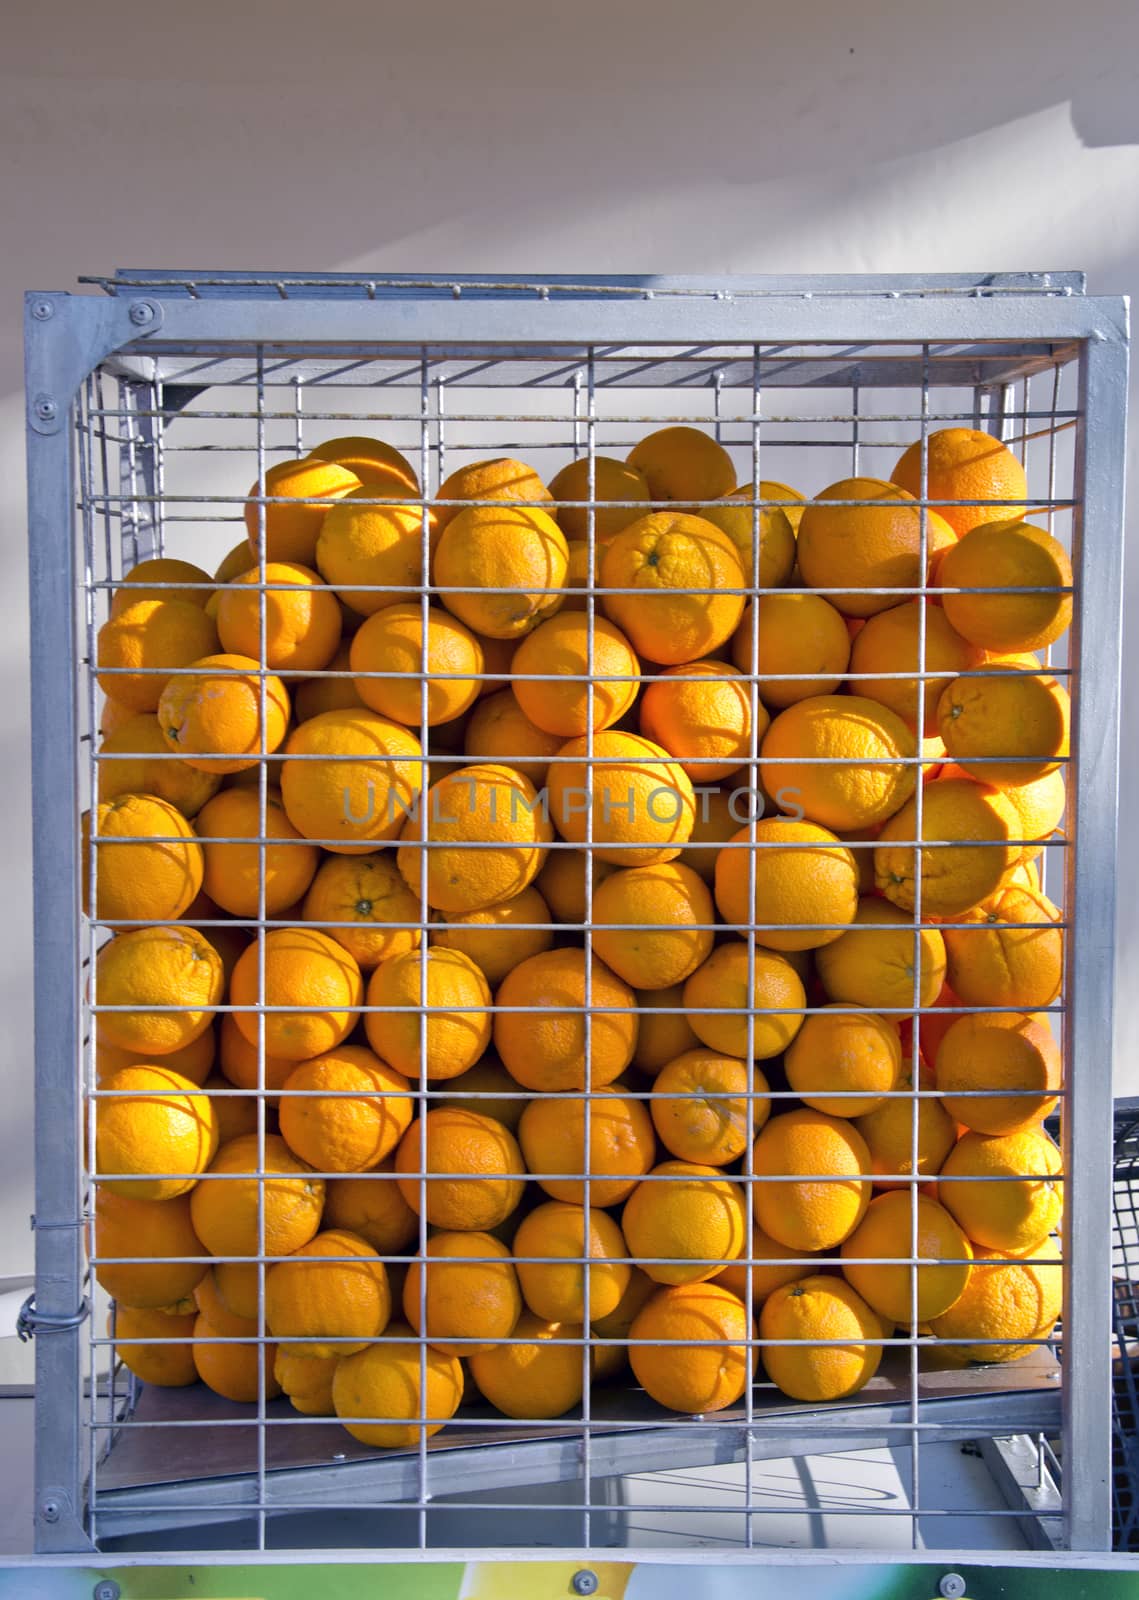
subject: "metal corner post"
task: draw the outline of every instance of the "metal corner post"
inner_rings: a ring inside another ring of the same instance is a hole
[[[51,302],[42,296],[29,303],[27,323],[28,431],[28,531],[30,571],[34,925],[36,1300],[35,1380],[37,1392],[55,1397],[52,1406],[37,1405],[35,1437],[35,1547],[41,1554],[91,1549],[84,1527],[81,1412],[83,1333],[81,1322],[53,1328],[50,1319],[74,1319],[84,1293],[81,1194],[78,995],[67,975],[79,971],[79,855],[77,842],[74,480],[71,384],[46,387],[57,326],[52,315],[39,321],[36,311]]]
[[[1063,1123],[1065,1172],[1079,1174],[1079,1183],[1065,1185],[1065,1373],[1063,1391],[1066,1545],[1075,1551],[1111,1549],[1111,1433],[1110,1308],[1113,1120],[1112,1083],[1112,1017],[1115,935],[1123,505],[1128,358],[1125,328],[1087,339],[1081,362],[1081,419],[1077,445],[1077,509],[1073,540],[1077,581],[1072,645],[1080,667],[1075,700],[1075,782],[1070,787],[1069,833],[1076,846],[1068,859],[1070,921],[1079,932],[1068,936],[1065,982],[1069,1091]],[[1077,1351],[1093,1359],[1072,1359]]]

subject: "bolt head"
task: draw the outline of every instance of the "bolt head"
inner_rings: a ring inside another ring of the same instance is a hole
[[[596,1592],[599,1586],[599,1581],[596,1573],[588,1569],[582,1569],[575,1573],[571,1580],[571,1588],[576,1595],[583,1596],[591,1596]]]
[[[54,314],[54,306],[52,302],[46,300],[35,302],[32,307],[32,315],[36,320],[45,321],[50,319]]]
[[[35,413],[38,419],[45,422],[50,422],[56,418],[58,409],[56,403],[48,397],[40,397],[35,403]]]
[[[155,308],[150,302],[143,300],[132,303],[129,310],[130,321],[137,326],[146,326],[155,320]]]
[[[966,1593],[966,1583],[964,1578],[959,1574],[951,1572],[943,1576],[939,1584],[939,1594],[945,1600],[962,1600]]]
[[[47,1499],[41,1504],[40,1515],[45,1522],[54,1523],[60,1520],[61,1514],[61,1507],[58,1501],[54,1499]]]
[[[121,1592],[120,1586],[114,1579],[104,1579],[96,1583],[93,1589],[93,1600],[120,1600]]]

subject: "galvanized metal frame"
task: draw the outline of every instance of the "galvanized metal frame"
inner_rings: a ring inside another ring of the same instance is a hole
[[[1079,1062],[1080,1094],[1069,1097],[1065,1119],[1068,1235],[1080,1248],[1066,1250],[1066,1344],[1074,1351],[1106,1350],[1109,1333],[1111,1007],[1121,588],[1120,570],[1127,324],[1123,302],[1083,298],[1078,275],[997,279],[508,281],[270,277],[271,287],[233,275],[124,274],[106,284],[112,297],[28,296],[29,522],[33,633],[37,1126],[37,1386],[37,1546],[46,1552],[90,1548],[82,1519],[81,1334],[74,1322],[83,1285],[79,1190],[79,1011],[76,994],[58,975],[79,970],[79,871],[73,823],[77,808],[75,495],[70,422],[79,386],[103,361],[147,383],[179,349],[218,352],[261,345],[268,355],[335,346],[346,353],[446,347],[473,352],[544,354],[568,364],[599,345],[905,344],[959,342],[966,371],[972,349],[1002,347],[1042,340],[1078,355],[1082,381],[1076,540],[1084,556],[1073,639],[1082,667],[1071,794],[1075,849],[1066,853],[1077,936],[1068,938],[1066,1055]],[[1107,1363],[1071,1362],[1064,1390],[1065,1457],[1080,1466],[1065,1483],[1065,1545],[1072,1550],[1104,1550],[1109,1538],[1110,1392]]]

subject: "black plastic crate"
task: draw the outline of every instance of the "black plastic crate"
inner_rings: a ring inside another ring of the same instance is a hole
[[[1113,1316],[1116,1345],[1113,1367],[1113,1544],[1119,1550],[1139,1550],[1139,1098],[1117,1102],[1115,1116],[1113,1251]]]

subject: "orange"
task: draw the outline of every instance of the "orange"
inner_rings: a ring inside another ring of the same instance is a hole
[[[604,860],[623,867],[645,866],[675,859],[691,833],[695,815],[695,796],[689,778],[659,745],[633,734],[609,730],[592,736],[592,766],[587,736],[573,739],[560,748],[558,761],[551,766],[548,782],[550,817],[567,842],[580,845],[587,841],[591,813],[593,851]]]
[[[119,1305],[116,1311],[114,1329],[116,1338],[115,1355],[140,1381],[162,1387],[182,1387],[196,1382],[198,1377],[190,1341],[194,1334],[196,1317],[194,1312],[173,1313],[161,1307],[142,1309]],[[172,1341],[159,1344],[131,1342],[138,1339]]]
[[[1063,935],[1058,925],[1062,912],[1042,894],[1016,886],[998,888],[992,896],[958,917],[959,921],[974,925],[968,928],[946,928],[943,933],[947,956],[947,969],[950,985],[966,1005],[989,1006],[1013,1006],[1029,1009],[1047,1006],[1058,996],[1063,973]]]
[[[333,591],[326,587],[317,571],[298,563],[270,562],[242,573],[220,593],[216,625],[225,651],[250,657],[276,670],[313,671],[329,666],[341,638],[341,614]]]
[[[931,1321],[931,1330],[940,1340],[997,1342],[960,1343],[953,1351],[955,1360],[986,1363],[1014,1361],[1028,1355],[1034,1346],[1024,1341],[1048,1338],[1061,1312],[1063,1300],[1063,1272],[1059,1249],[1051,1239],[1044,1239],[1031,1250],[1032,1262],[997,1250],[976,1249],[963,1292],[947,1312]]]
[[[629,1253],[654,1282],[671,1285],[706,1282],[742,1253],[746,1237],[746,1203],[743,1190],[713,1166],[672,1159],[655,1167],[631,1193],[624,1207],[621,1222]]]
[[[263,1394],[266,1401],[275,1398],[281,1391],[274,1374],[276,1346],[269,1344],[219,1342],[227,1337],[200,1313],[193,1324],[193,1359],[199,1378],[214,1392],[234,1402],[255,1403]]]
[[[318,849],[304,841],[288,819],[273,789],[267,792],[262,823],[260,794],[252,788],[233,788],[219,793],[202,809],[195,828],[204,842],[205,890],[222,909],[237,917],[254,918],[261,914],[263,887],[265,916],[275,918],[305,895],[319,861]]]
[[[102,1085],[96,1109],[95,1151],[97,1172],[106,1191],[140,1200],[166,1200],[188,1192],[214,1156],[218,1143],[216,1117],[208,1097],[195,1092],[196,1086],[178,1074],[159,1066],[144,1065],[124,1068],[110,1075]]]
[[[603,860],[594,852],[588,862],[585,851],[553,848],[535,883],[554,916],[559,922],[581,924],[585,921],[586,901],[585,894],[587,865],[591,868],[592,890],[594,894],[602,882],[616,870],[616,864]]]
[[[712,653],[730,639],[742,615],[746,582],[737,546],[727,534],[704,518],[681,512],[656,512],[629,525],[605,547],[601,567],[601,586],[605,592],[603,600],[604,613],[624,631],[639,654],[666,665],[687,663]]]
[[[807,1004],[803,984],[790,962],[783,956],[756,946],[749,985],[748,944],[742,939],[730,938],[719,944],[686,983],[682,994],[690,1026],[705,1046],[728,1055],[766,1060],[784,1052],[804,1022],[800,1010]]]
[[[420,493],[419,479],[408,458],[389,443],[367,436],[341,436],[319,443],[309,453],[311,458],[334,463],[353,472],[364,486],[369,487],[374,498],[416,496]]]
[[[274,1379],[297,1411],[303,1414],[329,1416],[333,1414],[332,1383],[339,1356],[316,1358],[298,1356],[289,1346],[277,1348],[273,1371]]]
[[[1041,855],[1044,842],[1060,829],[1066,806],[1066,792],[1063,768],[1058,768],[1042,777],[1004,791],[1005,797],[1016,813],[1019,825],[1017,837],[1035,842],[1023,847],[1024,860],[1031,861]],[[943,769],[943,776],[950,775]]]
[[[328,1227],[348,1230],[365,1239],[381,1256],[401,1253],[413,1244],[419,1233],[419,1219],[405,1201],[394,1173],[394,1158],[386,1157],[367,1175],[331,1179],[327,1181],[323,1221]]]
[[[714,783],[739,771],[751,753],[753,691],[735,668],[722,661],[702,660],[669,669],[647,686],[640,708],[640,727],[645,736],[676,757],[683,770],[695,783]],[[755,704],[756,740],[762,739],[770,718],[758,698]]]
[[[338,854],[367,853],[400,833],[409,811],[413,809],[422,785],[422,748],[416,736],[400,724],[364,709],[323,712],[296,727],[288,739],[279,782],[286,814],[300,833]]]
[[[101,948],[96,959],[96,1001],[99,1006],[129,1006],[129,1011],[109,1010],[97,1013],[96,1028],[98,1040],[146,1057],[166,1056],[192,1043],[209,1027],[214,1008],[221,1002],[224,988],[223,963],[204,935],[182,925],[141,928],[119,935]],[[161,1007],[181,1007],[177,1010],[150,1009]]]
[[[940,514],[960,537],[975,526],[990,521],[995,515],[1018,516],[1026,509],[1020,503],[1028,492],[1024,468],[1009,448],[990,434],[958,426],[929,432],[924,442],[926,482],[925,498],[932,500],[984,502],[988,503],[940,507]],[[919,439],[905,450],[891,474],[892,481],[916,498],[922,497],[923,441]]]
[[[478,697],[478,676],[484,668],[483,650],[476,637],[454,617],[438,607],[428,606],[425,645],[423,609],[418,602],[388,606],[367,618],[352,639],[350,655],[356,690],[364,704],[392,720],[417,728],[449,722],[462,715]],[[422,675],[426,675],[426,696],[423,691]]]
[[[583,1327],[579,1324],[548,1323],[525,1309],[519,1319],[510,1342],[501,1342],[492,1349],[475,1353],[470,1360],[470,1373],[484,1397],[498,1410],[511,1417],[540,1420],[559,1417],[582,1400],[584,1374],[582,1353]]]
[[[1040,1129],[1032,1128],[1005,1135],[986,1135],[970,1131],[962,1135],[941,1168],[938,1188],[940,1201],[974,1242],[992,1249],[1026,1254],[1058,1227],[1062,1212],[1061,1156],[1055,1145]]]
[[[832,829],[858,829],[875,825],[894,815],[914,791],[917,768],[907,761],[917,753],[914,737],[903,721],[889,709],[859,695],[819,696],[801,701],[781,712],[770,725],[762,744],[764,784],[770,794],[794,794],[798,808],[807,819]]]
[[[235,1013],[227,1012],[221,1018],[219,1034],[219,1066],[226,1080],[236,1088],[256,1090],[262,1087],[267,1091],[267,1104],[276,1104],[276,1092],[281,1089],[295,1066],[294,1060],[266,1053],[262,1057],[257,1039],[249,1041],[238,1025]],[[263,1085],[261,1064],[263,1059]]]
[[[591,1343],[592,1379],[595,1384],[616,1376],[624,1370],[628,1357],[627,1340],[633,1321],[648,1299],[659,1291],[659,1286],[636,1266],[630,1268],[629,1284],[615,1310],[606,1317],[596,1319],[590,1324]]]
[[[895,1086],[900,1098],[887,1099],[879,1108],[857,1116],[857,1128],[864,1138],[869,1154],[874,1188],[881,1190],[900,1189],[908,1193],[904,1178],[913,1172],[914,1104],[912,1098],[905,1098],[912,1092],[912,1079],[907,1071]],[[927,1177],[935,1177],[956,1141],[956,1124],[939,1101],[931,1097],[919,1097],[917,1104],[917,1174]],[[922,1074],[921,1089],[932,1088],[932,1078]],[[922,1036],[924,1043],[927,1019],[923,1018]]]
[[[750,1140],[767,1119],[771,1108],[767,1080],[757,1068],[750,1075],[745,1061],[701,1047],[681,1054],[662,1069],[654,1084],[651,1105],[652,1122],[669,1153],[680,1160],[718,1167],[727,1165],[742,1155]]]
[[[210,1074],[215,1055],[216,1038],[212,1024],[186,1046],[161,1056],[161,1065],[188,1079],[197,1087],[203,1087]],[[128,1066],[149,1065],[152,1053],[130,1051],[95,1038],[95,1069],[97,1086],[101,1087],[110,1075]]]
[[[936,581],[942,589],[962,591],[943,595],[945,613],[958,632],[975,644],[996,652],[1037,651],[1056,641],[1071,624],[1073,594],[1057,592],[1073,585],[1071,562],[1062,546],[1046,531],[1014,518],[1002,521],[990,521],[972,529],[940,562]],[[992,590],[1026,588],[1045,592],[1001,594]]]
[[[434,946],[461,952],[479,967],[490,986],[494,988],[522,961],[551,947],[554,941],[549,909],[537,889],[532,885],[512,898],[479,910],[448,915],[445,926],[431,935]]]
[[[670,426],[648,433],[629,452],[625,462],[644,477],[652,501],[702,501],[719,499],[736,487],[735,469],[728,453],[710,434],[690,426]]]
[[[389,1337],[339,1361],[333,1377],[332,1392],[336,1415],[349,1433],[363,1443],[384,1448],[412,1449],[418,1447],[424,1438],[437,1434],[459,1407],[463,1390],[463,1370],[459,1359],[412,1339],[394,1339]]]
[[[279,1134],[264,1134],[264,1166],[260,1162],[258,1135],[243,1135],[220,1147],[207,1171],[212,1175],[197,1184],[190,1202],[194,1228],[207,1250],[216,1255],[246,1257],[259,1255],[259,1211],[264,1213],[264,1254],[271,1256],[290,1255],[307,1243],[319,1230],[325,1185],[303,1161],[297,1160]],[[262,1180],[256,1176],[259,1167],[266,1175]]]
[[[127,1258],[98,1264],[94,1272],[100,1286],[122,1306],[157,1308],[175,1304],[189,1295],[208,1269],[204,1248],[193,1229],[188,1193],[161,1200],[141,1198],[138,1185],[123,1186],[121,1193],[100,1183],[96,1186],[94,1208],[95,1257]]]
[[[215,654],[193,659],[194,672],[171,677],[156,705],[167,748],[178,754],[194,769],[217,774],[237,773],[258,766],[262,753],[272,754],[283,742],[289,716],[289,699],[280,678],[270,675],[261,676],[256,660],[240,655]]]
[[[700,1041],[685,1013],[684,998],[684,985],[676,985],[652,991],[640,991],[634,994],[639,1015],[636,1045],[632,1064],[649,1076],[654,1076],[674,1058],[697,1046]]]
[[[607,542],[649,509],[650,492],[645,478],[635,466],[603,455],[594,455],[592,467],[593,535],[597,545]],[[585,455],[564,466],[550,482],[550,493],[555,501],[590,502],[590,459]],[[589,504],[560,504],[555,512],[556,520],[568,540],[585,541],[589,536],[590,517]],[[608,501],[637,502],[631,505],[604,505]]]
[[[368,1039],[375,1052],[407,1078],[418,1083],[422,1071],[428,1079],[451,1079],[468,1070],[485,1052],[491,1037],[490,990],[480,968],[464,953],[433,946],[424,954],[420,949],[386,959],[376,967],[368,983],[364,1023]],[[415,1009],[422,1005],[427,1007],[425,1025]]]
[[[934,510],[926,510],[926,566],[923,574],[920,557],[922,513],[907,491],[875,478],[855,477],[836,482],[821,492],[805,509],[800,524],[797,543],[799,570],[807,587],[826,591],[831,603],[846,616],[864,619],[901,603],[904,594],[867,591],[916,589],[923,583],[937,554],[955,543],[953,528]]]
[[[589,964],[590,998],[586,1012],[586,956],[581,949],[559,947],[521,962],[501,984],[495,997],[496,1007],[526,1009],[499,1009],[494,1016],[494,1043],[503,1064],[518,1084],[535,1091],[572,1092],[603,1087],[616,1079],[631,1061],[637,1034],[634,991],[595,956]],[[590,1019],[588,1066],[586,1018]]]
[[[866,1144],[856,1127],[849,1122],[812,1109],[788,1111],[772,1118],[759,1133],[753,1149],[753,1173],[767,1180],[789,1178],[794,1181],[762,1181],[753,1186],[753,1214],[764,1231],[786,1246],[804,1251],[832,1250],[855,1230],[870,1202],[870,1159]]]
[[[417,896],[407,887],[389,851],[366,856],[328,855],[319,864],[304,900],[303,915],[306,922],[322,925],[325,932],[353,956],[365,972],[390,956],[403,955],[419,947],[421,935],[418,928],[397,925],[420,922],[423,913]]]
[[[413,1118],[408,1080],[362,1046],[341,1045],[338,1049],[298,1065],[285,1084],[279,1110],[280,1132],[293,1152],[318,1171],[356,1172],[374,1167],[395,1148]]]
[[[98,804],[94,835],[103,842],[95,844],[95,917],[105,921],[173,921],[186,911],[202,886],[203,852],[183,814],[167,802],[149,794],[124,794]],[[90,813],[82,814],[82,894],[84,910],[90,915],[89,895]]]
[[[122,576],[121,587],[111,592],[110,617],[116,617],[129,606],[141,601],[161,601],[174,600],[204,608],[213,595],[213,580],[208,572],[192,563],[175,559],[159,557],[140,561]]]
[[[877,1371],[882,1353],[881,1341],[884,1332],[880,1319],[848,1283],[831,1275],[816,1274],[776,1289],[766,1300],[759,1314],[759,1331],[767,1374],[779,1389],[793,1399],[811,1403],[841,1399],[864,1388]],[[780,1339],[796,1342],[780,1344]]]
[[[263,946],[255,940],[239,958],[230,982],[230,1002],[237,1007],[265,1004],[264,1046],[271,1055],[296,1061],[316,1056],[342,1043],[358,1019],[357,1011],[364,992],[358,965],[345,949],[320,931],[306,926],[270,929],[263,934]],[[238,1010],[234,1014],[237,1026],[251,1045],[259,1043],[259,1019],[256,1011]],[[304,1008],[276,1011],[275,1007]],[[263,989],[261,961],[263,950]]]
[[[452,501],[500,502],[540,502],[542,507],[553,502],[553,496],[530,466],[513,458],[501,457],[468,463],[452,472],[440,485],[437,495],[437,513],[441,532],[461,513],[461,509],[447,504]]]
[[[257,1098],[252,1095],[238,1095],[233,1093],[233,1087],[223,1073],[219,1072],[209,1074],[201,1086],[211,1098],[218,1124],[219,1146],[239,1136],[257,1131],[259,1118]]]
[[[937,1051],[935,1067],[937,1086],[948,1114],[975,1132],[994,1135],[1010,1134],[1034,1127],[1055,1108],[1062,1077],[1061,1054],[1044,1013],[1000,1012],[961,1016],[949,1027]],[[985,1091],[1009,1090],[1008,1095],[972,1094],[972,1090]]]
[[[185,668],[216,650],[218,641],[214,624],[199,605],[176,599],[160,600],[137,600],[125,606],[98,629],[96,655],[99,688],[108,696],[135,712],[155,711],[173,670]]]
[[[1015,864],[1020,850],[1008,841],[1018,838],[1016,814],[1000,792],[965,779],[940,779],[924,787],[921,838],[928,846],[920,851],[921,915],[925,917],[953,917],[980,903],[997,889],[1006,870]],[[917,804],[913,798],[884,825],[874,854],[876,884],[881,893],[902,909],[913,911],[917,896],[917,873],[914,849],[906,841],[916,840]]]
[[[875,1197],[857,1229],[842,1243],[843,1275],[881,1318],[902,1325],[926,1322],[945,1313],[965,1289],[972,1253],[968,1240],[945,1207],[926,1195],[899,1190]],[[883,1264],[892,1259],[906,1261],[905,1265]],[[915,1256],[921,1264],[914,1267],[908,1263]]]
[[[915,930],[912,916],[887,901],[871,897],[860,898],[852,927],[817,954],[817,973],[830,1000],[889,1010],[913,1006],[915,999],[914,966],[916,957],[921,969],[916,1002],[923,1007],[934,1004],[946,972],[946,951],[942,932],[928,927]]]
[[[886,1103],[876,1092],[888,1093],[896,1088],[902,1071],[902,1053],[896,1025],[872,1012],[854,1013],[830,1005],[808,1017],[787,1051],[784,1063],[789,1087],[797,1092],[807,1106],[835,1117],[856,1118],[874,1111]]]
[[[747,1305],[749,1301],[749,1273],[750,1275],[750,1302],[756,1309],[776,1289],[811,1275],[813,1268],[813,1259],[803,1259],[803,1252],[787,1247],[767,1234],[754,1223],[750,1256],[745,1254],[718,1273],[712,1282],[729,1290]]]
[[[220,786],[221,774],[200,772],[181,760],[172,759],[157,716],[151,712],[131,714],[122,724],[104,738],[98,750],[98,797],[103,802],[127,794],[154,796],[173,806],[186,817],[194,817]]]
[[[438,1229],[485,1232],[497,1226],[516,1209],[523,1193],[525,1169],[518,1143],[508,1129],[496,1120],[467,1109],[439,1107],[411,1124],[396,1151],[395,1166],[403,1199],[418,1214],[425,1207],[427,1222]]]
[[[512,689],[491,685],[496,691],[479,700],[466,727],[464,745],[465,754],[479,762],[508,764],[538,788],[545,783],[551,757],[558,752],[563,742],[561,737],[546,732],[530,721],[522,710]]]
[[[346,1230],[321,1231],[295,1252],[289,1261],[278,1263],[267,1272],[265,1283],[265,1316],[270,1332],[296,1355],[314,1358],[351,1355],[383,1332],[391,1316],[391,1297],[385,1268],[368,1242]]]
[[[535,1096],[522,1110],[517,1134],[527,1167],[545,1193],[556,1200],[583,1206],[585,1198],[585,1176],[589,1177],[589,1201],[591,1208],[611,1207],[624,1200],[654,1164],[656,1147],[652,1120],[641,1101],[613,1087],[595,1090],[587,1101],[584,1097],[557,1099]],[[585,1154],[588,1115],[588,1162]]]
[[[484,668],[479,687],[479,699],[509,688],[511,663],[519,641],[512,639],[492,638],[476,633],[484,655]]]
[[[577,611],[559,614],[542,623],[519,645],[512,660],[513,692],[526,718],[543,731],[566,738],[584,734],[591,724],[595,732],[613,726],[631,706],[639,686],[640,663],[628,640],[616,625],[598,616],[591,631],[587,617]]]
[[[738,928],[756,924],[756,942],[768,948],[785,952],[812,949],[835,942],[854,919],[857,907],[859,872],[853,855],[830,831],[813,823],[774,817],[745,825],[719,853],[715,876],[715,899],[724,921]],[[755,848],[754,875],[749,872],[748,854]],[[749,895],[749,876],[754,876],[753,892]]]
[[[939,729],[949,756],[977,781],[1004,788],[1030,784],[1058,770],[1069,751],[1070,700],[1067,692],[1053,676],[1027,673],[1005,668],[992,676],[959,678],[946,687],[938,704]]]
[[[222,585],[228,583],[255,564],[257,558],[250,546],[248,539],[244,538],[230,549],[215,569],[214,576],[214,585]],[[219,597],[219,592],[217,588],[205,603],[215,608]]]
[[[518,639],[560,608],[567,573],[568,551],[565,538],[552,516],[541,509],[500,504],[465,509],[447,522],[436,549],[434,579],[445,607],[475,632],[495,638]]]
[[[746,1342],[754,1337],[754,1326],[741,1300],[718,1283],[686,1283],[660,1290],[641,1308],[630,1329],[629,1358],[635,1377],[652,1399],[668,1409],[696,1415],[718,1411],[739,1401],[755,1369],[757,1350]]]
[[[614,873],[601,884],[593,898],[593,949],[618,976],[633,987],[649,991],[673,986],[686,980],[711,955],[715,909],[708,887],[691,868],[672,861],[664,864],[630,868]]]
[[[367,484],[342,496],[323,518],[315,544],[314,563],[322,577],[355,614],[369,616],[391,606],[412,601],[415,589],[422,583],[424,568],[424,508],[411,504],[376,505],[377,487]],[[427,511],[427,536],[429,552],[434,547],[439,531],[434,512]]]
[[[850,653],[850,681],[855,693],[889,708],[911,728],[917,727],[919,715],[919,680],[914,677],[876,677],[866,675],[917,672],[924,648],[924,671],[935,675],[920,680],[921,725],[923,733],[930,736],[938,731],[938,701],[953,677],[982,665],[985,653],[956,632],[941,605],[913,598],[870,617],[853,642]],[[920,635],[924,615],[924,646]]]
[[[271,561],[313,565],[317,539],[324,516],[337,499],[361,486],[360,478],[346,467],[311,456],[303,460],[291,459],[278,462],[266,469],[263,481],[253,483],[244,511],[248,542],[255,561],[262,557]],[[263,507],[253,497],[266,498]]]
[[[746,787],[736,796],[736,785],[729,783],[721,788],[712,788],[701,784],[695,794],[696,809],[691,835],[681,854],[684,863],[695,871],[710,887],[714,882],[716,860],[723,845],[737,833],[741,821],[749,815],[749,799]]]
[[[510,1250],[485,1232],[445,1232],[435,1234],[427,1243],[425,1263],[417,1260],[410,1265],[403,1289],[403,1315],[415,1331],[423,1334],[432,1348],[457,1357],[493,1350],[500,1341],[511,1336],[523,1311],[523,1301]]]
[[[431,1105],[470,1109],[498,1120],[517,1136],[522,1114],[531,1097],[520,1092],[518,1085],[495,1056],[488,1053],[454,1080],[452,1090],[442,1098],[435,1097],[442,1091],[434,1091]]]
[[[764,595],[747,605],[732,641],[732,661],[742,673],[758,673],[758,692],[767,706],[781,710],[803,699],[838,691],[851,657],[851,640],[841,613],[827,600],[806,590]],[[753,604],[758,605],[758,625],[754,619]],[[758,627],[758,641],[753,637]]]
[[[304,679],[295,685],[293,707],[297,722],[306,721],[326,711],[360,709],[364,704],[357,693],[354,681],[350,675],[350,640],[342,639],[334,654],[320,675]],[[334,674],[339,676],[325,676],[325,673]]]
[[[458,768],[431,785],[415,814],[407,817],[396,861],[408,885],[436,911],[462,913],[480,910],[511,898],[527,887],[541,870],[553,832],[545,806],[533,785],[510,766],[488,763]],[[425,833],[431,849],[421,848]]]
[[[632,1269],[623,1259],[628,1253],[620,1227],[602,1210],[591,1209],[588,1216],[588,1249],[586,1245],[586,1214],[581,1206],[550,1199],[529,1212],[517,1228],[512,1249],[522,1296],[529,1310],[546,1321],[579,1322],[609,1315],[616,1309],[629,1283]],[[584,1316],[588,1275],[588,1318]],[[588,1274],[581,1263],[588,1256]]]
[[[99,731],[105,737],[114,733],[127,721],[140,714],[131,706],[122,703],[109,696],[105,696],[99,718]]]
[[[745,581],[750,586],[755,580],[761,589],[778,588],[787,582],[794,567],[796,554],[795,532],[785,509],[778,506],[761,506],[756,519],[755,500],[787,498],[782,492],[784,486],[761,480],[758,485],[743,485],[720,499],[720,503],[703,507],[700,514],[728,534],[736,545],[745,574]],[[757,523],[759,559],[757,580],[753,578]]]

